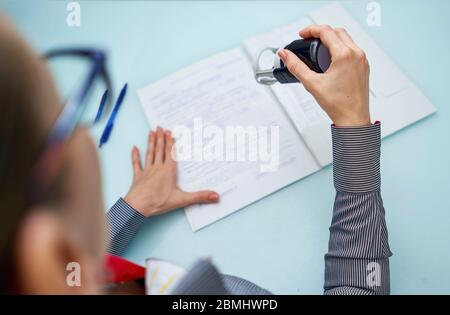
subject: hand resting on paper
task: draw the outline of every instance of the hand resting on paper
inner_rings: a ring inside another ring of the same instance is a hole
[[[355,44],[349,34],[343,29],[334,29],[329,26],[313,25],[301,30],[299,34],[304,38],[318,37],[330,51],[332,62],[328,70],[322,75],[311,70],[294,54],[287,49],[280,50],[278,54],[290,71],[294,75],[302,82],[304,86],[315,98],[337,127],[343,127],[370,125],[369,100],[369,76],[370,68],[364,51]]]
[[[204,203],[215,203],[219,201],[219,194],[212,191],[185,192],[177,186],[177,164],[171,154],[172,147],[175,145],[175,141],[170,132],[159,127],[154,131],[150,132],[148,138],[148,145],[144,164],[141,163],[140,153],[137,147],[133,147],[132,152],[133,180],[131,187],[124,199],[127,203],[146,217],[162,214],[175,209],[185,207],[193,204]]]

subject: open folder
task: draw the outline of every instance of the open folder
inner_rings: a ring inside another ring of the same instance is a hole
[[[433,105],[393,62],[341,5],[334,3],[314,11],[300,21],[245,40],[242,47],[223,52],[183,69],[176,73],[137,91],[146,116],[152,126],[160,126],[170,129],[182,125],[194,129],[193,122],[200,117],[202,125],[227,126],[279,126],[279,134],[277,170],[272,172],[261,172],[259,162],[223,161],[180,161],[178,170],[180,187],[188,191],[208,189],[217,191],[221,196],[220,203],[211,205],[198,205],[187,207],[185,211],[192,230],[197,230],[222,218],[292,183],[317,171],[332,162],[330,120],[313,98],[300,84],[274,85],[269,87],[258,85],[254,79],[253,68],[257,54],[263,47],[283,47],[298,37],[298,31],[309,24],[326,24],[347,29],[357,44],[366,51],[371,68],[370,98],[372,120],[381,120],[383,138],[435,112]]]

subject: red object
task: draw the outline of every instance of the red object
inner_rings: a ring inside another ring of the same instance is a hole
[[[141,279],[145,277],[145,273],[146,269],[143,267],[125,259],[118,256],[111,255],[107,255],[105,260],[106,278],[106,283],[115,283],[126,282]]]

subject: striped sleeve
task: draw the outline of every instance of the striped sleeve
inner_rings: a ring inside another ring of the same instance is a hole
[[[108,232],[109,242],[108,253],[118,256],[122,256],[131,240],[132,240],[141,226],[147,218],[130,206],[124,199],[120,198],[112,207],[108,212],[107,215]]]
[[[389,294],[390,290],[389,267],[388,259],[392,254],[389,248],[384,208],[380,192],[380,161],[381,125],[377,123],[369,126],[344,128],[332,126],[334,184],[337,191],[330,230],[330,235],[328,252],[325,256],[325,294]]]

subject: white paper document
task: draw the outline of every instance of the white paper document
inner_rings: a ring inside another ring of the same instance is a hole
[[[179,162],[179,179],[180,187],[189,191],[205,189],[217,191],[221,197],[219,204],[191,206],[185,209],[190,224],[193,230],[197,230],[299,179],[319,170],[317,163],[266,87],[257,84],[254,79],[251,65],[242,49],[235,49],[217,55],[194,65],[138,91],[146,115],[152,126],[159,126],[170,129],[180,125],[193,129],[194,119],[201,117],[203,125],[228,126],[279,126],[279,166],[276,172],[261,172],[261,161],[254,162],[183,161]]]

